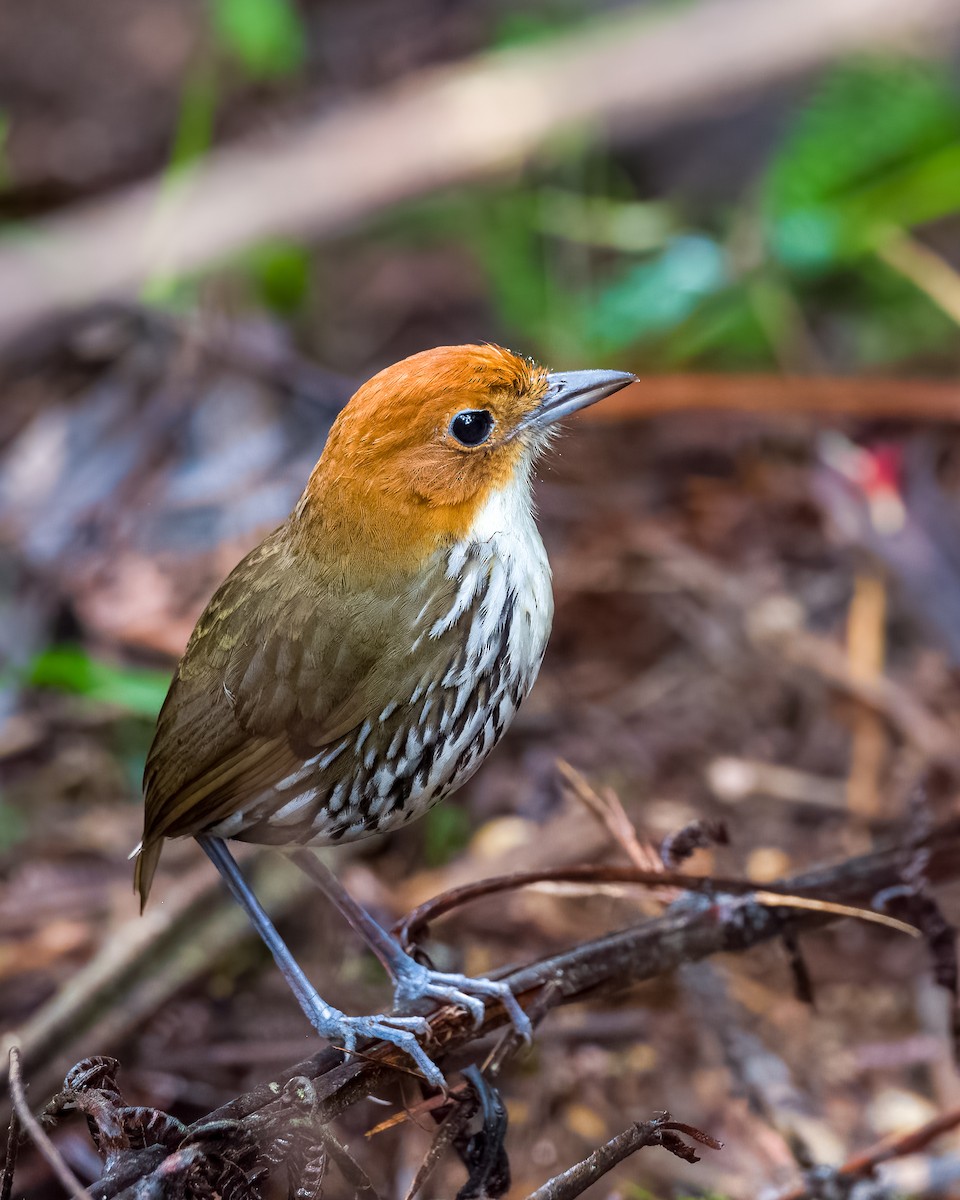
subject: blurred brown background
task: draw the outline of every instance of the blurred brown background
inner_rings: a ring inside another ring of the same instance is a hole
[[[905,837],[954,809],[960,742],[960,92],[956,58],[960,13],[951,2],[698,0],[695,4],[385,0],[52,0],[0,10],[0,1028],[19,1029],[36,1107],[85,1054],[116,1054],[126,1097],[192,1120],[310,1050],[310,1034],[278,975],[192,844],[170,845],[147,916],[137,917],[127,855],[140,836],[140,771],[169,675],[197,614],[224,573],[293,505],[337,412],[359,379],[432,344],[495,340],[554,366],[634,369],[643,385],[571,425],[537,483],[541,522],[554,570],[558,613],[542,677],[506,741],[468,787],[413,828],[336,856],[350,890],[389,922],[443,887],[509,869],[623,858],[556,767],[565,759],[596,789],[614,788],[642,840],[658,841],[698,816],[725,821],[731,844],[698,854],[690,868],[765,881]],[[798,1181],[799,1162],[832,1162],[960,1104],[944,995],[932,983],[922,945],[850,921],[803,941],[817,1004],[796,1000],[783,951],[773,946],[554,1014],[503,1081],[517,1199],[621,1129],[663,1108],[725,1141],[695,1167],[648,1149],[589,1191],[588,1197],[773,1196]],[[651,903],[634,892],[571,897],[534,890],[470,907],[436,929],[435,961],[474,971],[527,960],[643,918]],[[278,855],[253,854],[262,892],[322,993],[351,1012],[373,1011],[388,995],[377,967]],[[366,1104],[338,1126],[385,1197],[403,1197],[432,1133],[415,1123],[363,1140],[384,1113]],[[892,1167],[884,1185],[919,1196],[956,1194],[960,1165],[956,1135]],[[80,1121],[59,1128],[56,1143],[81,1179],[96,1179],[100,1164]],[[44,1163],[23,1151],[15,1195],[58,1196]],[[455,1196],[464,1172],[451,1159],[424,1194]],[[332,1171],[327,1194],[353,1194]]]

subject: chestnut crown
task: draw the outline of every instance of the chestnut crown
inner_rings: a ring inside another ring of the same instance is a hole
[[[362,385],[338,417],[293,518],[321,536],[325,545],[362,541],[383,560],[398,555],[412,556],[411,566],[436,549],[467,534],[479,509],[495,490],[514,486],[529,487],[530,466],[552,436],[555,421],[633,382],[635,377],[624,372],[586,371],[550,374],[546,369],[501,347],[489,344],[442,347],[418,353],[386,369]]]

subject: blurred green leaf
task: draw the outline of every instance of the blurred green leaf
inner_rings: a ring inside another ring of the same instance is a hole
[[[246,262],[261,299],[268,308],[282,315],[289,316],[301,310],[308,296],[311,276],[311,261],[307,248],[294,242],[284,241],[275,241],[255,247],[246,257]]]
[[[929,63],[873,61],[844,67],[832,73],[797,122],[768,169],[763,191],[771,247],[776,258],[792,270],[816,275],[870,251],[885,226],[910,226],[955,211],[960,203],[960,99],[948,72]]]
[[[204,60],[196,65],[189,73],[180,92],[177,122],[164,181],[167,186],[176,179],[183,170],[191,166],[207,152],[212,144],[214,122],[218,99],[218,89],[215,68],[211,62]]]
[[[302,66],[306,53],[306,37],[301,18],[290,0],[210,0],[214,29],[221,44],[254,79],[275,79],[291,75]]]
[[[827,270],[852,249],[849,228],[837,211],[824,207],[801,207],[788,212],[775,221],[771,230],[771,244],[776,258],[789,269],[806,273],[817,273]]]
[[[168,673],[135,668],[117,667],[92,658],[79,646],[61,645],[48,648],[33,659],[27,671],[27,681],[31,686],[52,688],[116,706],[145,717],[156,718],[171,681]]]
[[[593,336],[598,345],[615,350],[674,328],[689,317],[705,298],[715,294],[729,283],[730,279],[723,251],[715,241],[705,235],[687,234],[673,239],[662,253],[630,268],[627,273],[605,288],[596,301],[590,318]]]
[[[563,5],[555,4],[538,11],[526,11],[519,9],[504,12],[494,32],[491,45],[496,48],[511,48],[525,46],[545,41],[585,24],[589,19],[589,9],[585,10],[578,5],[567,4]]]
[[[929,63],[897,61],[870,61],[840,68],[830,75],[796,123],[769,167],[765,191],[770,209],[781,214],[834,201],[916,157],[954,142],[960,132],[960,105],[948,72]]]
[[[947,216],[960,210],[960,148],[959,144],[947,147],[890,173],[881,180],[838,199],[833,206],[794,210],[776,221],[771,232],[772,247],[778,259],[788,268],[806,273],[818,273],[836,266],[847,265],[873,250],[891,227],[908,228]]]
[[[496,310],[505,323],[534,340],[541,340],[550,305],[550,274],[542,239],[536,229],[537,198],[534,189],[518,189],[511,192],[478,197],[475,217],[465,232],[474,249],[477,260],[487,274]]]
[[[855,191],[838,209],[841,218],[851,227],[860,226],[864,231],[863,244],[871,248],[878,233],[890,226],[909,227],[931,221],[960,210],[960,140],[957,142],[913,161],[876,182]]]
[[[687,320],[665,334],[650,351],[650,356],[659,366],[669,368],[688,367],[693,364],[708,365],[712,369],[726,369],[731,370],[770,365],[774,359],[769,330],[758,317],[751,286],[737,284],[704,299]]]

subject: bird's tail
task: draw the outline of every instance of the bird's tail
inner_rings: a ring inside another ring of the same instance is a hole
[[[134,888],[139,893],[141,914],[145,908],[162,849],[163,839],[159,838],[153,841],[143,842],[138,849],[134,874]]]

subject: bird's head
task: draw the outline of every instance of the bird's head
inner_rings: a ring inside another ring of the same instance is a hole
[[[495,345],[466,345],[422,351],[382,371],[360,387],[337,419],[295,515],[302,521],[321,523],[326,537],[373,539],[380,556],[399,540],[401,553],[424,555],[467,534],[478,511],[496,490],[516,487],[529,490],[530,469],[537,455],[550,441],[558,420],[621,389],[636,378],[629,373],[609,371],[553,372]]]

